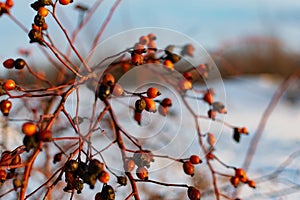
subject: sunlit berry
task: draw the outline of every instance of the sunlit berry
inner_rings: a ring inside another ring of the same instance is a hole
[[[189,70],[188,72],[184,72],[183,75],[186,79],[191,81],[192,79],[192,74]]]
[[[246,172],[241,168],[237,168],[236,170],[235,168],[235,176],[239,178],[241,178],[245,176],[246,176]]]
[[[46,17],[48,14],[48,9],[44,7],[40,7],[38,11],[38,14],[43,17]]]
[[[31,122],[25,122],[22,126],[22,131],[26,136],[30,136],[34,135],[37,131],[38,128],[36,124]]]
[[[143,55],[133,52],[131,55],[131,61],[132,65],[135,65],[136,66],[144,64],[144,59]]]
[[[192,82],[188,80],[184,79],[180,80],[179,84],[179,88],[184,91],[190,90],[192,87]]]
[[[4,116],[8,116],[10,111],[12,107],[12,102],[8,100],[2,100],[0,103],[0,109],[2,113]]]
[[[239,178],[235,176],[234,176],[232,177],[231,177],[230,181],[233,186],[236,187],[238,186],[239,182]]]
[[[14,4],[13,0],[6,0],[5,5],[9,8],[13,7],[14,5]]]
[[[147,180],[148,178],[148,170],[144,167],[138,167],[136,171],[136,174],[139,179],[143,180]]]
[[[147,96],[152,99],[153,98],[154,98],[160,95],[161,94],[157,88],[151,87],[149,88],[148,88],[147,92]]]
[[[13,60],[15,59],[10,58],[8,59],[3,62],[3,66],[8,69],[10,69],[14,68],[15,61]]]
[[[14,90],[16,86],[15,82],[13,81],[15,80],[10,79],[6,81],[5,81],[3,85],[3,88],[6,90],[11,91],[9,90]]]
[[[154,100],[149,98],[145,98],[147,97],[143,98],[145,100],[146,104],[145,110],[149,112],[156,112],[156,104]]]
[[[165,60],[163,63],[163,66],[168,70],[173,71],[174,70],[174,66],[173,62],[169,60]]]
[[[189,159],[189,161],[193,164],[198,164],[202,163],[202,162],[198,155],[191,155]]]
[[[183,164],[183,168],[184,172],[188,175],[194,176],[194,165],[189,161],[185,161]]]
[[[103,171],[100,173],[99,180],[100,182],[104,183],[108,183],[108,182],[110,179],[110,175],[107,171]]]
[[[247,180],[249,181],[247,182],[249,186],[249,187],[256,188],[256,184],[255,181],[251,180]]]

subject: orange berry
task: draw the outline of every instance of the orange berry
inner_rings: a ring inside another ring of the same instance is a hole
[[[116,83],[113,87],[112,92],[113,95],[119,97],[117,96],[122,96],[124,93],[124,91],[121,85],[117,84]]]
[[[68,5],[68,4],[73,2],[73,0],[59,0],[59,3],[63,5]]]
[[[194,166],[191,161],[185,161],[183,164],[183,168],[184,172],[188,175],[194,176]]]
[[[201,196],[201,194],[199,190],[194,187],[189,187],[187,192],[188,194],[189,199],[192,200],[200,200]]]
[[[133,52],[131,55],[131,63],[136,66],[144,64],[144,59],[143,55]]]
[[[203,99],[203,100],[209,104],[210,106],[213,102],[213,96],[211,92],[209,91],[208,91],[204,94]]]
[[[248,183],[249,187],[254,188],[256,188],[256,184],[255,181],[251,180],[248,180]]]
[[[215,158],[214,154],[212,152],[208,152],[206,155],[206,159],[209,160],[211,160]]]
[[[207,135],[207,141],[210,146],[214,146],[216,142],[216,139],[214,135],[215,134],[209,133]]]
[[[107,73],[103,76],[102,80],[102,84],[106,86],[111,86],[115,84],[115,79],[113,75],[109,73]]]
[[[149,32],[148,37],[150,41],[156,40],[156,37],[154,33],[150,33]]]
[[[38,11],[38,14],[43,17],[46,17],[48,14],[48,9],[44,7],[40,7]]]
[[[106,182],[107,184],[110,179],[110,176],[108,172],[104,171],[103,170],[100,174],[99,179],[99,181],[106,184]]]
[[[163,63],[164,67],[169,70],[172,71],[174,70],[174,64],[169,60],[165,60]]]
[[[165,98],[161,101],[160,105],[162,105],[164,107],[168,107],[172,106],[172,100],[169,98]]]
[[[26,136],[30,136],[34,135],[37,131],[38,128],[37,125],[31,122],[25,122],[22,126],[22,131]]]
[[[9,8],[13,7],[14,5],[14,4],[13,0],[6,0],[5,5]]]
[[[2,100],[0,103],[0,107],[1,111],[4,116],[8,116],[9,113],[12,107],[12,102],[8,100]]]
[[[246,175],[245,171],[241,168],[237,168],[236,170],[235,168],[235,176],[239,178],[243,178],[245,175],[246,177]]]
[[[136,43],[134,46],[134,53],[138,54],[142,54],[146,52],[146,49],[145,49],[143,44],[141,43]]]
[[[139,179],[143,180],[147,180],[148,178],[148,170],[144,167],[138,167],[136,171],[136,174]]]
[[[3,85],[3,87],[4,89],[9,91],[10,90],[14,90],[16,86],[15,82],[13,82],[15,81],[10,79],[6,81],[5,81]]]
[[[243,128],[238,128],[238,132],[244,134],[248,135],[248,129],[245,127],[241,127]]]
[[[149,112],[156,112],[156,105],[154,101],[155,100],[153,100],[149,98],[142,98],[145,100],[146,104],[145,110]]]
[[[1,183],[5,182],[7,174],[6,170],[1,169],[0,172],[0,182],[3,182]]]
[[[147,92],[147,96],[152,99],[153,98],[154,98],[160,95],[161,94],[157,88],[151,87],[149,88],[148,88]]]
[[[183,79],[179,82],[179,86],[181,90],[186,91],[191,89],[192,87],[192,82],[188,80],[184,79]]]
[[[193,164],[200,164],[202,162],[200,158],[198,157],[200,156],[195,155],[191,155],[189,159],[189,161]]]
[[[135,162],[131,159],[127,159],[125,160],[124,169],[127,171],[125,172],[130,172],[134,170],[135,166]]]
[[[236,187],[238,186],[239,182],[239,178],[235,176],[233,177],[231,177],[230,181],[233,186]]]
[[[8,59],[3,62],[3,66],[8,69],[10,69],[14,68],[14,61],[15,63],[14,59],[10,58]]]
[[[149,43],[149,39],[148,36],[141,36],[139,39],[139,43],[143,45],[147,45]]]

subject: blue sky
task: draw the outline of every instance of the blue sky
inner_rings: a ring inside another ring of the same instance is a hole
[[[165,1],[151,0],[124,0],[117,9],[115,14],[102,39],[104,39],[112,35],[131,28],[152,27],[157,27],[173,29],[183,33],[193,38],[203,45],[206,49],[213,49],[218,47],[224,42],[244,37],[261,35],[276,36],[283,40],[289,48],[298,48],[300,41],[300,11],[300,2],[295,0],[282,1],[278,0],[246,0],[242,1],[230,0],[225,1],[215,0],[208,1],[196,0],[178,1],[180,0]],[[5,16],[0,17],[0,45],[1,43],[0,56],[1,60],[9,56],[16,57],[18,48],[22,47],[27,48],[34,48],[35,45],[29,44],[27,34],[23,32]],[[95,33],[114,1],[110,0],[104,0],[100,8],[98,13],[88,25],[86,30],[81,35],[83,43],[88,44],[90,39]],[[11,12],[18,18],[29,28],[35,14],[29,5],[34,0],[15,0],[15,6]],[[69,28],[68,24],[76,25],[78,17],[77,13],[73,10],[74,4],[67,6],[59,6],[58,12],[65,23]],[[48,16],[46,20],[50,27],[54,31],[50,32],[57,41],[63,41],[63,36],[56,33],[59,33]],[[83,1],[75,0],[74,3],[83,3],[90,6],[95,0],[89,0]]]

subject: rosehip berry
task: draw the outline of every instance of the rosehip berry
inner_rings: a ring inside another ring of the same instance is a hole
[[[244,134],[248,135],[249,133],[248,134],[248,129],[245,127],[241,127],[243,128],[238,128],[238,132]]]
[[[142,112],[146,107],[146,101],[143,99],[138,99],[135,103],[135,110],[138,112]]]
[[[140,54],[146,53],[146,49],[145,49],[143,44],[139,43],[137,43],[134,45],[134,49],[133,53]]]
[[[37,125],[31,122],[25,122],[22,126],[22,132],[27,136],[31,136],[35,134],[36,134],[38,128]]]
[[[10,79],[6,81],[5,81],[3,85],[3,88],[8,91],[13,90],[15,89],[16,85],[14,81],[15,80]]]
[[[25,67],[26,63],[23,59],[19,58],[15,60],[14,63],[15,69],[21,70],[22,69]]]
[[[173,71],[174,69],[174,63],[170,60],[166,60],[163,62],[163,66],[168,70]]]
[[[3,66],[8,69],[12,69],[13,68],[15,63],[14,59],[10,58],[8,59],[3,62]]]
[[[38,11],[38,14],[43,17],[46,17],[48,14],[48,9],[44,7],[40,7]]]
[[[128,158],[130,159],[126,159],[124,164],[124,168],[126,172],[130,172],[134,170],[135,166],[135,163],[132,159]]]
[[[189,161],[193,164],[198,164],[202,163],[201,158],[200,160],[199,156],[195,155],[191,155],[189,159]]]
[[[192,82],[186,79],[182,79],[179,83],[179,88],[184,91],[190,90],[192,87]]]
[[[62,5],[67,5],[73,2],[73,0],[59,0],[59,3]]]
[[[99,179],[99,181],[105,184],[109,182],[108,181],[110,180],[110,174],[108,172],[104,171],[103,170],[100,174]]]
[[[7,174],[6,170],[1,169],[0,172],[0,182],[3,183],[5,182]]]
[[[153,33],[149,33],[148,36],[149,40],[151,41],[156,40],[156,35]]]
[[[190,200],[200,200],[201,196],[201,194],[199,190],[194,187],[189,187],[187,193]]]
[[[142,98],[145,100],[146,104],[145,110],[149,112],[156,112],[156,106],[155,101],[149,98]]]
[[[112,86],[115,84],[115,79],[113,75],[109,73],[108,73],[104,74],[104,75],[102,79],[102,83],[103,85]]]
[[[2,113],[4,116],[8,116],[10,111],[12,107],[12,102],[8,100],[2,100],[0,103],[0,109]]]
[[[186,79],[190,81],[192,80],[192,73],[188,71],[189,72],[184,72],[183,75],[185,78]]]
[[[6,0],[5,5],[9,8],[13,7],[14,5],[14,4],[13,0]]]
[[[236,188],[238,186],[239,182],[239,178],[235,176],[233,177],[231,177],[230,181],[232,185]]]
[[[213,96],[211,92],[209,91],[208,91],[204,94],[203,99],[204,101],[210,105],[213,103]]]
[[[188,175],[194,176],[194,165],[189,161],[185,161],[183,164],[183,168],[184,172]]]
[[[249,186],[249,187],[254,188],[256,188],[256,184],[255,181],[251,180],[247,180],[249,181],[247,182]]]
[[[245,176],[246,176],[246,175],[245,171],[241,168],[237,168],[236,170],[235,168],[235,176],[239,178],[241,178]]]
[[[166,98],[162,100],[160,104],[161,105],[164,107],[171,107],[172,105],[172,100],[170,98]]]
[[[147,92],[147,96],[152,99],[153,98],[157,97],[157,96],[161,95],[161,94],[157,88],[151,87],[149,88],[148,88]]]
[[[106,185],[102,188],[101,195],[102,200],[114,200],[115,198],[115,193],[113,188],[111,187],[113,186],[107,185]]]
[[[209,160],[213,160],[215,157],[213,153],[212,152],[208,152],[206,155],[206,159]]]
[[[139,39],[139,43],[143,45],[147,45],[149,42],[149,37],[147,36],[141,36]]]
[[[136,171],[136,174],[139,179],[143,180],[147,180],[148,178],[148,170],[144,167],[138,167]]]
[[[207,135],[207,141],[210,146],[214,146],[216,142],[216,139],[214,135],[215,134],[209,133]]]

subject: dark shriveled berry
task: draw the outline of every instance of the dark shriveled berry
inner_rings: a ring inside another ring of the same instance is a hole
[[[126,186],[127,184],[127,180],[126,176],[118,176],[117,179],[117,183],[121,185],[122,186]]]
[[[21,70],[22,69],[26,66],[26,63],[24,59],[19,58],[15,60],[14,63],[15,69]]]
[[[111,187],[113,186],[107,185],[106,185],[102,188],[101,195],[102,200],[114,200],[115,198],[115,193],[113,188]]]

